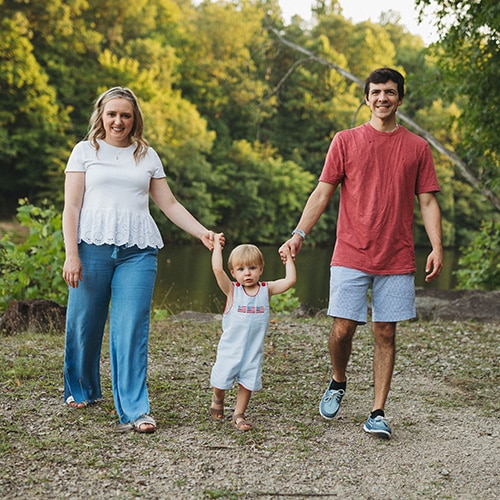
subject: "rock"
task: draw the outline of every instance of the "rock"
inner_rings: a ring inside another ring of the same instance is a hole
[[[51,332],[63,332],[65,328],[66,307],[50,300],[38,299],[13,301],[9,304],[8,308],[0,317],[0,331],[5,334],[10,335],[22,333],[29,331],[34,331],[42,333]]]
[[[473,320],[483,322],[495,322],[500,321],[500,291],[492,292],[470,291],[463,296],[446,304],[438,306],[435,310],[434,319],[445,320],[452,320],[456,321]]]
[[[292,313],[294,317],[300,318],[309,317],[313,317],[316,315],[317,311],[315,308],[307,304],[301,303],[297,306],[297,307]]]
[[[217,321],[222,321],[222,315],[218,314],[208,313],[193,311],[184,311],[172,317],[173,320],[180,321],[208,322]]]

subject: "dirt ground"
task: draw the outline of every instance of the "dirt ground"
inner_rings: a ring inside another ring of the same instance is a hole
[[[400,387],[401,400],[391,405],[393,435],[392,441],[382,441],[364,434],[361,429],[361,402],[352,398],[345,403],[341,417],[332,422],[322,422],[317,415],[301,416],[295,426],[282,425],[278,414],[272,418],[259,416],[259,425],[268,427],[266,443],[240,445],[228,423],[223,431],[201,431],[188,427],[162,426],[154,436],[110,435],[97,428],[92,430],[106,441],[112,441],[91,463],[78,430],[59,429],[66,434],[66,446],[52,452],[73,457],[55,464],[53,458],[45,464],[27,457],[7,463],[8,479],[2,471],[2,491],[4,498],[147,498],[151,499],[180,498],[331,498],[354,499],[499,499],[500,483],[498,463],[500,431],[499,418],[477,416],[469,407],[459,413],[435,408],[430,401],[436,394],[437,383],[422,377]],[[61,418],[61,408],[52,401],[33,421],[30,431],[37,436],[54,432],[54,423]],[[322,426],[322,432],[297,449],[297,436],[308,423]],[[76,441],[80,453],[70,452]],[[395,383],[404,382],[399,376]]]
[[[205,347],[194,337],[187,349],[184,335],[192,335],[193,322],[182,324],[183,331],[175,332],[173,323],[167,321],[151,339],[150,380],[153,412],[160,426],[154,435],[114,434],[113,404],[108,389],[103,403],[81,410],[70,410],[62,405],[62,386],[55,391],[44,387],[43,365],[40,369],[40,381],[25,398],[3,382],[0,397],[0,430],[4,433],[3,466],[0,471],[0,492],[4,498],[134,498],[159,499],[252,498],[266,499],[309,498],[370,499],[460,499],[497,500],[500,496],[500,420],[489,404],[481,408],[469,403],[473,396],[453,379],[458,376],[457,368],[478,350],[473,341],[476,328],[494,340],[500,332],[500,323],[484,326],[452,324],[438,337],[426,333],[430,326],[409,325],[427,335],[418,346],[407,340],[399,352],[387,413],[394,437],[388,441],[373,438],[361,430],[371,403],[372,389],[369,352],[359,345],[353,353],[349,386],[338,418],[327,422],[318,414],[318,404],[327,380],[325,324],[276,323],[266,344],[265,389],[253,396],[248,413],[256,427],[249,433],[237,433],[230,424],[231,396],[226,401],[226,420],[221,426],[208,418],[209,385],[207,380],[210,364],[202,350],[216,346],[210,337]],[[15,337],[3,337],[3,360],[8,366],[15,357]],[[37,358],[46,366],[54,356],[48,347]],[[483,398],[499,398],[498,386],[483,392]],[[491,340],[494,352],[488,352],[488,363],[498,355],[497,343]],[[163,340],[167,333],[177,340]],[[57,370],[60,360],[53,359]]]

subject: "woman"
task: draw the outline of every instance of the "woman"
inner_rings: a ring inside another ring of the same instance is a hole
[[[200,224],[174,196],[169,188],[161,161],[143,136],[143,117],[136,97],[129,88],[113,87],[102,94],[96,102],[87,139],[77,144],[71,154],[66,169],[63,227],[66,255],[62,274],[69,287],[64,368],[65,401],[71,408],[83,408],[102,399],[99,365],[104,328],[109,314],[110,358],[114,401],[119,420],[117,431],[124,432],[131,430],[148,433],[156,431],[156,423],[150,415],[149,398],[146,384],[150,311],[157,266],[157,253],[164,243],[149,210],[149,196],[173,223],[201,241],[209,250],[213,248],[213,233]]]

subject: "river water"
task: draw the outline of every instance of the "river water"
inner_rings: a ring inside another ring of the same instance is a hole
[[[186,310],[205,312],[222,312],[226,297],[219,290],[211,269],[211,253],[202,244],[191,246],[168,245],[159,252],[157,281],[153,301],[155,308],[166,308],[173,314]],[[329,284],[329,264],[332,248],[312,248],[304,247],[296,258],[297,282],[295,286],[296,294],[300,301],[316,308],[326,308]],[[443,271],[438,279],[429,284],[424,282],[425,274],[424,270],[428,249],[418,249],[416,253],[417,263],[416,286],[443,289],[453,289],[456,283],[452,273],[456,268],[457,254],[452,250],[445,251]],[[277,247],[269,247],[261,246],[266,263],[262,280],[274,280],[284,276],[284,268],[277,252]],[[225,249],[224,254],[225,264],[231,249]]]

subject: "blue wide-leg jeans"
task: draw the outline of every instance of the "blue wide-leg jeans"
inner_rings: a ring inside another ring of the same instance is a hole
[[[77,403],[82,402],[92,403],[102,399],[100,376],[100,356],[105,325],[109,314],[110,361],[114,402],[120,423],[132,422],[150,411],[146,381],[148,356],[148,344],[151,304],[157,268],[157,249],[106,245],[95,245],[82,242],[79,246],[79,255],[82,263],[83,279],[77,288],[69,288],[66,325],[66,337],[64,369],[65,402],[71,395]]]

